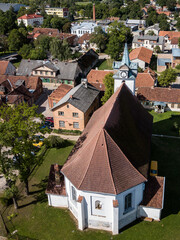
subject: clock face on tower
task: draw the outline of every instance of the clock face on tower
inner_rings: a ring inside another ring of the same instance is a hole
[[[128,78],[128,72],[126,71],[121,71],[120,73],[120,77],[123,78]]]

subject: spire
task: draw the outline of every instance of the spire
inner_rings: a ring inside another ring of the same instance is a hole
[[[126,64],[128,67],[130,64],[129,54],[128,50],[127,43],[125,43],[124,51],[123,54],[122,63]]]

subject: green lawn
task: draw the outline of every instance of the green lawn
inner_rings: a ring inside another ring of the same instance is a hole
[[[83,5],[92,4],[92,2],[77,2],[74,4],[79,5]]]
[[[180,165],[180,140],[152,137],[152,150],[151,159],[158,160],[159,172],[159,176],[166,176],[165,206],[162,215],[162,220],[159,222],[144,222],[138,221],[125,228],[118,236],[112,236],[110,233],[103,231],[88,230],[82,231],[77,230],[76,223],[67,209],[63,209],[48,207],[47,198],[44,192],[47,182],[50,165],[54,163],[63,164],[74,145],[72,144],[61,149],[51,149],[46,153],[44,161],[34,172],[30,180],[30,187],[31,195],[19,201],[20,208],[17,210],[18,216],[11,221],[7,220],[6,215],[10,215],[14,210],[12,206],[8,207],[4,214],[4,218],[6,221],[8,228],[13,232],[16,228],[20,236],[27,237],[21,239],[56,240],[62,239],[65,240],[90,240],[94,239],[99,240],[119,239],[124,240],[180,240],[180,205],[179,201],[180,197],[180,177],[179,173]],[[159,122],[165,121],[170,118],[170,113],[156,115],[155,113],[151,112],[155,116],[154,121],[154,125]]]
[[[179,136],[179,132],[178,129],[175,129],[174,125],[176,122],[179,126],[180,129],[180,113],[178,112],[173,112],[169,111],[164,113],[155,113],[154,111],[150,111],[150,112],[153,116],[153,123],[154,121],[153,128],[153,133],[156,134],[160,134],[174,136]]]
[[[108,59],[103,61],[102,62],[98,67],[98,70],[113,70],[112,65],[114,60],[112,59]]]

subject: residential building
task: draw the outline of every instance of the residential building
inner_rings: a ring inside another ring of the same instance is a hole
[[[80,230],[87,228],[99,229],[110,231],[114,234],[118,234],[119,230],[141,217],[148,217],[159,221],[163,207],[165,181],[164,177],[149,177],[149,171],[152,125],[153,118],[142,106],[126,85],[124,82],[119,89],[114,94],[104,105],[95,112],[80,137],[69,156],[63,167],[56,164],[52,165],[50,171],[48,185],[46,191],[49,206],[69,208],[73,215],[76,219]]]
[[[148,35],[149,32],[154,32],[155,35],[158,36],[160,31],[159,24],[158,22],[157,24],[155,24],[146,28],[144,31],[144,34],[147,35]]]
[[[146,20],[142,20],[132,19],[127,19],[125,23],[126,26],[129,27],[134,26],[138,26],[138,28],[144,28],[146,25]]]
[[[178,48],[178,41],[180,37],[180,32],[176,31],[178,32],[172,31],[160,31],[159,34],[159,36],[164,37],[165,44],[164,47],[165,50],[171,50],[173,48]]]
[[[150,64],[153,53],[153,51],[144,47],[141,47],[139,48],[134,49],[130,52],[129,57],[131,62],[135,62],[138,63],[138,67],[142,68],[144,71],[146,67]]]
[[[164,71],[165,70],[170,67],[173,68],[175,68],[179,63],[180,65],[180,51],[179,47],[177,50],[177,48],[173,48],[172,51],[172,53],[162,54],[158,54],[157,59],[157,71],[160,72]]]
[[[81,22],[83,23],[78,23],[72,24],[71,29],[71,34],[75,34],[79,37],[80,37],[86,33],[89,33],[90,34],[94,32],[95,27],[97,27],[97,24],[94,22]]]
[[[152,73],[138,73],[136,79],[135,85],[136,89],[140,88],[141,87],[154,87],[157,83],[156,77],[155,79],[151,74]]]
[[[54,121],[54,128],[56,129],[77,130],[83,131],[93,113],[99,106],[99,91],[91,85],[87,83],[87,82],[86,78],[82,83],[73,88],[52,108]]]
[[[27,28],[28,25],[33,26],[39,26],[43,24],[43,18],[44,20],[43,16],[39,15],[41,14],[36,13],[34,14],[26,14],[22,16],[17,19],[17,20],[19,26],[22,21]]]
[[[32,60],[28,59],[28,60],[23,59],[20,64],[17,70],[17,75],[37,76],[41,78],[43,83],[46,83],[46,88],[48,85],[47,83],[53,83],[58,85],[62,83],[69,84],[73,86],[76,86],[80,81],[81,77],[86,77],[86,76],[91,69],[97,64],[98,60],[98,56],[93,49],[90,49],[90,50],[80,57],[79,59],[72,62],[61,62],[57,60],[53,61],[54,62],[39,60]]]
[[[58,86],[58,88],[53,91],[48,97],[49,108],[53,108],[68,92],[72,89],[72,86],[66,84],[62,84]]]
[[[21,7],[25,7],[27,5],[16,3],[2,3],[1,1],[0,6],[0,10],[2,10],[4,12],[8,11],[8,9],[9,11],[11,7],[13,7],[13,11],[16,12],[18,12]]]
[[[115,61],[113,62],[114,76],[113,74],[114,82],[114,93],[120,86],[124,81],[134,95],[135,93],[135,80],[137,75],[138,69],[138,64],[135,62],[131,62],[129,58],[129,54],[127,44],[126,42],[125,46],[122,61]]]
[[[83,34],[80,38],[79,36],[78,42],[79,47],[80,46],[82,50],[88,50],[92,44],[90,43],[91,35],[92,34],[87,33]]]
[[[0,75],[0,93],[1,97],[5,97],[6,99],[6,103],[11,104],[18,104],[24,101],[31,105],[35,102],[42,93],[43,92],[42,83],[41,79],[38,77],[17,76],[9,75]]]
[[[48,7],[44,9],[46,10],[45,11],[47,15],[51,15],[56,16],[63,18],[67,18],[69,16],[69,12],[68,8],[58,8],[52,7]]]
[[[161,51],[164,51],[164,40],[163,36],[149,36],[151,35],[137,36],[138,35],[134,36],[132,44],[132,49],[134,49],[140,47],[145,47],[151,50],[155,50],[153,49],[157,46],[159,46]]]
[[[99,90],[99,91],[103,92],[105,91],[105,87],[104,82],[103,82],[106,75],[110,73],[114,73],[114,71],[112,70],[98,70],[92,69],[87,76],[87,79],[88,83],[89,83]]]
[[[13,64],[9,61],[0,61],[0,75],[14,75],[16,71],[16,69]]]
[[[138,88],[137,95],[138,98],[141,102],[145,108],[149,109],[153,109],[157,112],[172,111],[176,111],[180,112],[180,89],[172,88],[151,87],[140,87],[142,88]]]

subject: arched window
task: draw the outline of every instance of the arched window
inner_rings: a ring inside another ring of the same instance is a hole
[[[132,193],[130,193],[126,195],[125,198],[125,212],[132,208]]]
[[[95,202],[95,209],[100,209],[98,210],[102,209],[102,205],[101,201],[97,200]]]

